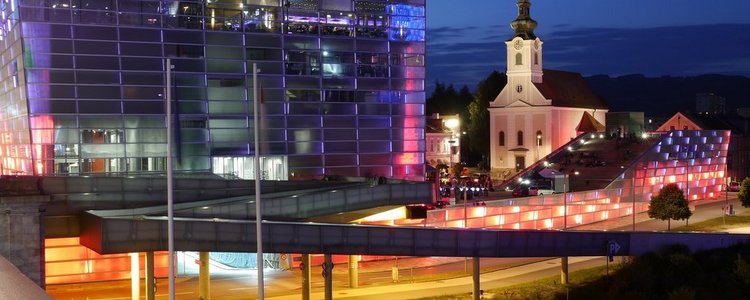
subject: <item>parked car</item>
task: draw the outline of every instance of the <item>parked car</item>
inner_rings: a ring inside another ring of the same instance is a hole
[[[728,186],[728,191],[734,192],[738,192],[740,189],[740,183],[738,182],[730,182]]]
[[[518,186],[512,190],[512,196],[515,197],[526,197],[530,195],[530,191],[529,187],[523,186]]]
[[[529,188],[529,194],[530,196],[547,195],[552,194],[555,192],[552,189],[543,187],[532,186],[530,187]]]

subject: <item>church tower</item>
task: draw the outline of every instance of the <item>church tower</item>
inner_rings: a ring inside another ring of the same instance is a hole
[[[508,76],[513,75],[531,77],[531,82],[538,83],[542,83],[542,41],[535,35],[533,31],[537,26],[537,22],[530,17],[530,9],[531,3],[527,0],[520,0],[517,5],[518,7],[518,18],[511,23],[511,27],[515,30],[514,36],[506,42],[508,58],[507,59],[508,64],[507,69]]]
[[[502,105],[509,105],[514,102],[519,101],[532,105],[547,105],[551,104],[533,96],[529,87],[535,83],[542,83],[543,79],[543,69],[542,50],[543,42],[534,34],[534,30],[537,26],[537,22],[531,18],[530,11],[531,4],[529,0],[519,0],[517,4],[518,10],[518,18],[510,23],[515,32],[514,36],[506,42],[506,57],[507,66],[506,73],[508,77],[508,87],[512,88],[513,93],[508,94],[505,101],[501,101]]]
[[[494,100],[489,103],[490,125],[490,165],[494,178],[503,179],[541,160],[547,155],[579,135],[578,126],[587,113],[603,124],[608,105],[600,98],[593,93],[581,75],[577,73],[555,70],[543,70],[542,48],[543,42],[533,33],[538,24],[531,17],[530,11],[531,5],[530,0],[517,0],[518,16],[511,24],[514,34],[506,43],[507,84]]]

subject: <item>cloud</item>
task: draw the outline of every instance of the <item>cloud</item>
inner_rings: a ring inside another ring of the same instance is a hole
[[[544,68],[579,72],[585,75],[602,74],[617,75],[628,74],[688,76],[709,73],[730,74],[750,76],[750,24],[716,24],[712,25],[678,26],[647,28],[577,28],[568,25],[558,26],[550,33],[542,37],[544,44]],[[466,27],[460,28],[442,27],[428,30],[428,82],[438,80],[444,82],[466,84],[471,88],[494,70],[504,71],[506,52],[504,42],[510,35],[498,34],[497,29],[487,30]]]

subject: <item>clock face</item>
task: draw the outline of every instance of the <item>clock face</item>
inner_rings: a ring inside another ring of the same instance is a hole
[[[520,50],[523,46],[523,44],[521,40],[519,39],[520,40],[516,40],[514,44],[514,48],[517,50]]]

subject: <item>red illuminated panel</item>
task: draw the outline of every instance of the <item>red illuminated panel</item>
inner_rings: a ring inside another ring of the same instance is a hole
[[[32,141],[34,145],[33,151],[35,174],[45,174],[48,168],[44,164],[53,157],[52,145],[54,144],[54,121],[52,117],[47,115],[40,116],[35,116],[30,118],[30,126],[32,130]]]

